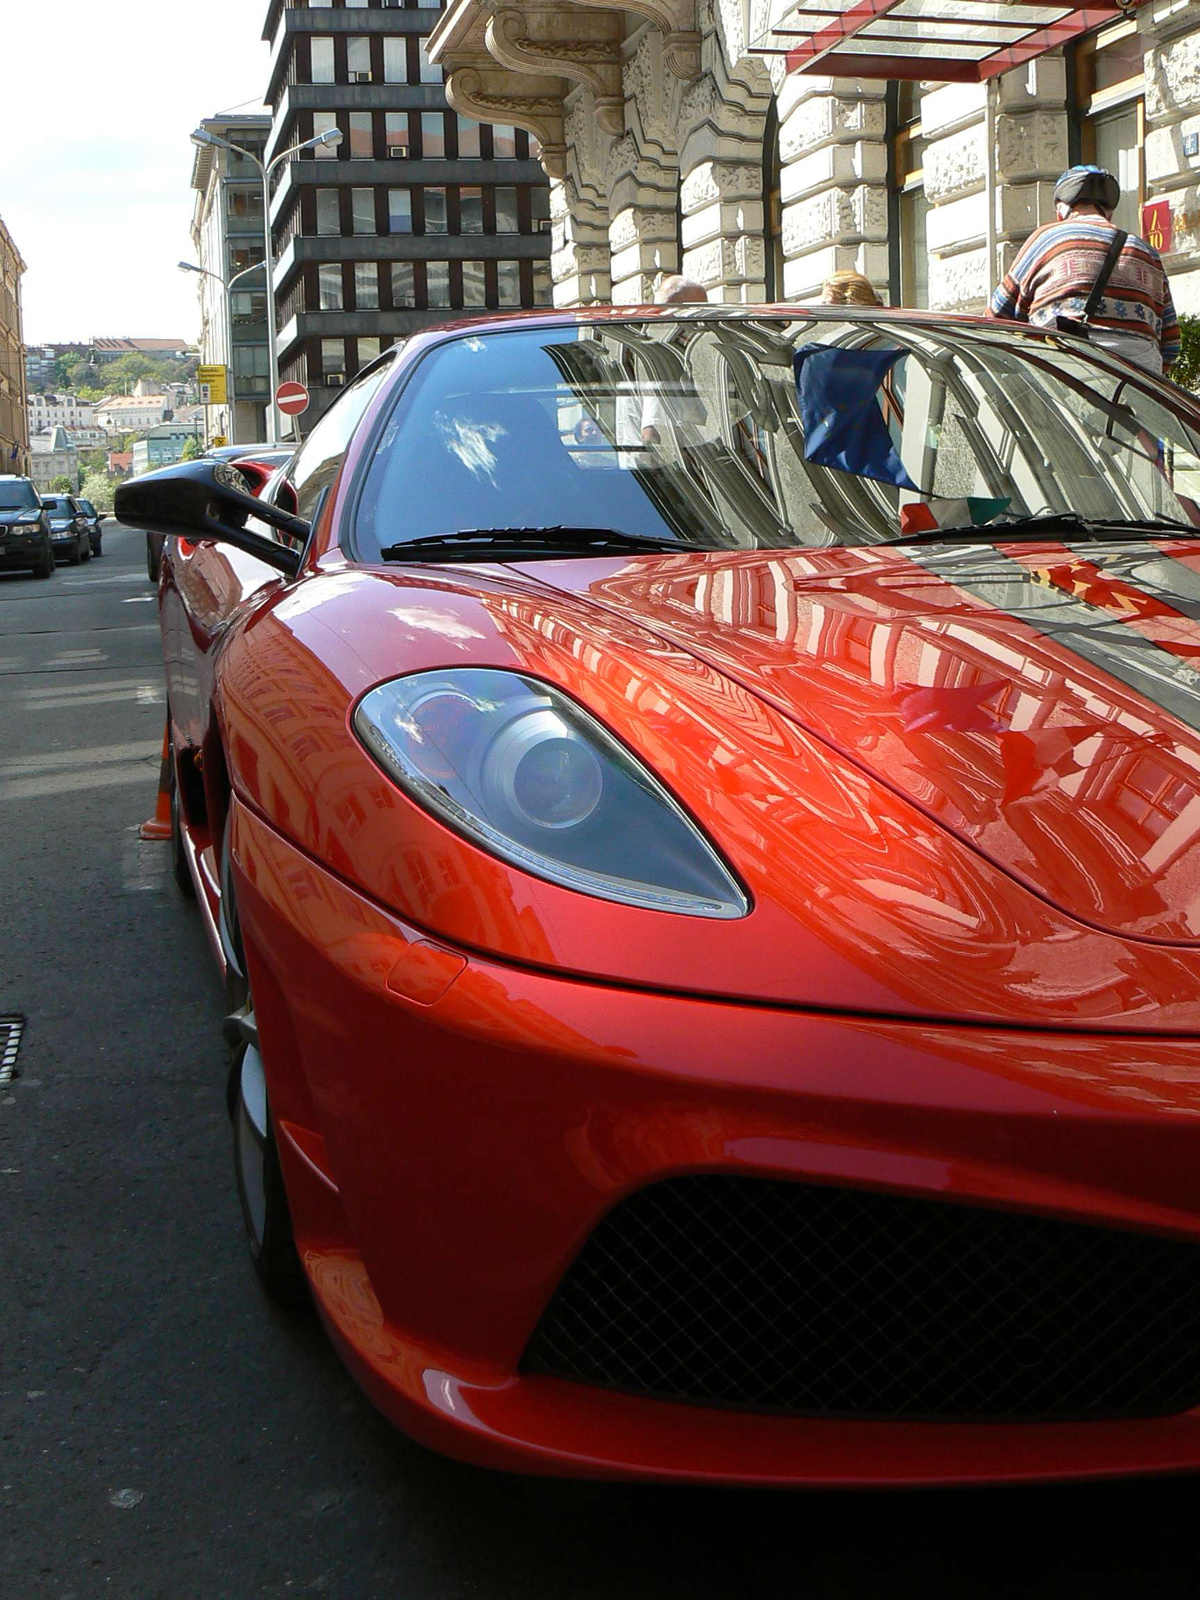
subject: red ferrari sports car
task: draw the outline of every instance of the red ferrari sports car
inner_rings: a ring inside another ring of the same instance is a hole
[[[338,1349],[376,1404],[420,1440],[474,1462],[544,1473],[769,1484],[1002,1481],[1200,1467],[1200,415],[1191,397],[1070,336],[908,313],[691,306],[540,314],[439,327],[388,352],[350,383],[258,499],[230,463],[192,461],[122,486],[119,520],[169,535],[159,588],[179,858],[229,982],[235,1162],[251,1254],[270,1289],[309,1289]]]

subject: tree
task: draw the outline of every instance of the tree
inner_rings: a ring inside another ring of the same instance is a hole
[[[198,459],[203,455],[203,448],[198,438],[193,435],[186,440],[182,454],[182,461],[190,461]]]
[[[76,493],[76,488],[70,477],[63,475],[59,475],[52,480],[49,485],[49,493],[72,494]]]
[[[82,496],[91,502],[98,510],[111,511],[113,507],[115,486],[105,471],[91,471],[84,476],[81,492]]]

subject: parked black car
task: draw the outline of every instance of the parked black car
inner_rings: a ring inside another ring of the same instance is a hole
[[[12,475],[0,475],[0,569],[27,568],[38,578],[50,578],[54,571],[54,556],[51,540],[50,519],[36,488],[28,478]]]
[[[72,566],[91,559],[92,550],[88,532],[88,521],[77,499],[72,495],[54,494],[41,497],[49,517],[51,541],[55,559],[66,559]]]
[[[92,502],[81,497],[77,502],[88,520],[88,532],[92,556],[98,557],[103,554],[102,545],[102,530],[101,525],[108,514],[97,511]]]

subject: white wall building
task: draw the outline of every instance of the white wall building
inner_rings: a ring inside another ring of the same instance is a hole
[[[1053,183],[1069,163],[1094,160],[1116,172],[1127,192],[1118,221],[1158,242],[1141,207],[1163,201],[1155,220],[1172,224],[1161,247],[1180,311],[1200,312],[1200,7],[1195,0],[1149,0],[1124,18],[1115,4],[1089,14],[1104,24],[983,83],[829,77],[787,69],[777,28],[824,28],[830,16],[807,22],[803,13],[836,7],[794,6],[787,0],[585,0],[450,0],[429,51],[448,71],[448,97],[461,114],[523,127],[537,136],[551,181],[556,304],[646,302],[659,273],[683,270],[706,286],[713,301],[812,300],[835,268],[858,268],[893,303],[977,312],[1031,230],[1053,218]],[[839,71],[873,51],[948,74],[936,47],[893,42],[935,14],[962,18],[968,8],[950,1],[874,20],[875,41],[861,35],[839,51]],[[1021,0],[974,23],[996,40],[1012,38]],[[957,60],[964,72],[997,43],[974,44],[969,33]]]
[[[73,395],[30,394],[28,408],[31,434],[60,426],[71,432],[95,428],[94,405]]]
[[[110,435],[144,431],[163,422],[168,408],[165,396],[160,394],[147,396],[134,395],[110,397],[94,407],[95,422]]]
[[[55,427],[45,432],[33,435],[30,442],[31,460],[30,476],[36,488],[47,491],[56,479],[68,478],[73,486],[78,484],[78,454],[63,428]]]

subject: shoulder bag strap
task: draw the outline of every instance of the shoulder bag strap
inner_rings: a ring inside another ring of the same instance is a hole
[[[1110,278],[1129,236],[1126,231],[1116,230],[1082,313],[1082,320],[1087,322],[1095,315]]]

